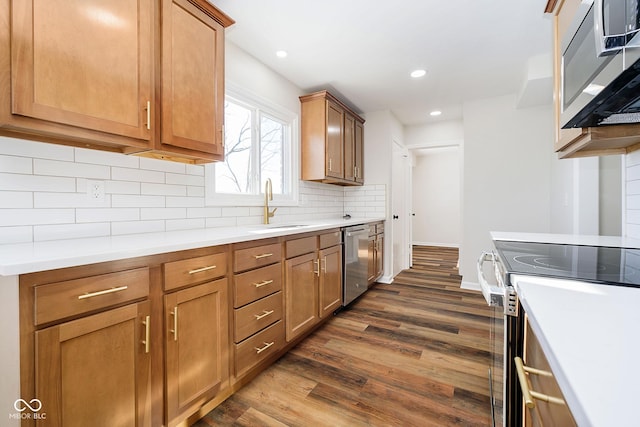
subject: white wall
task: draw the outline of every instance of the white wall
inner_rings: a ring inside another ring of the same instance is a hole
[[[464,138],[464,126],[462,120],[451,120],[447,121],[439,121],[425,125],[416,125],[406,126],[404,134],[405,138],[405,144],[408,149],[427,147],[437,147],[453,145],[460,145]]]
[[[626,168],[626,225],[626,236],[628,237],[640,239],[640,149],[625,156]]]
[[[412,211],[415,215],[413,219],[413,230],[412,237],[414,245],[429,245],[458,247],[460,240],[461,216],[460,193],[460,153],[457,147],[437,148],[424,150],[415,157],[415,165],[413,169],[413,204]]]
[[[553,149],[553,118],[551,105],[518,110],[515,107],[515,95],[466,102],[464,106],[464,167],[463,190],[463,223],[460,253],[460,270],[464,282],[477,283],[475,267],[476,260],[481,252],[492,247],[489,231],[549,232],[550,228],[551,172],[551,153]]]

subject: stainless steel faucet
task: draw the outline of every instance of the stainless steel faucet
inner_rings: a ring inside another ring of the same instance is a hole
[[[263,224],[269,224],[269,218],[273,217],[277,208],[274,208],[273,211],[269,211],[269,206],[268,204],[269,200],[273,200],[272,186],[272,182],[270,178],[267,178],[265,185],[265,192],[264,211],[264,215]]]

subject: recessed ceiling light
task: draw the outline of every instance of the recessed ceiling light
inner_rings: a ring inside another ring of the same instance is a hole
[[[288,53],[286,51],[282,50],[278,50],[276,53],[276,56],[279,58],[283,58],[287,57]]]
[[[418,69],[411,72],[410,75],[413,78],[417,78],[422,77],[426,75],[426,70],[422,69]]]
[[[430,115],[436,117],[434,116],[438,116],[442,114],[442,112],[437,110],[435,111],[430,112]]]

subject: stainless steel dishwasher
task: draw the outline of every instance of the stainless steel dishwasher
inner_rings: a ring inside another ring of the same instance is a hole
[[[344,245],[343,260],[343,306],[346,306],[365,292],[368,288],[368,248],[369,226],[363,224],[354,226],[342,228]]]

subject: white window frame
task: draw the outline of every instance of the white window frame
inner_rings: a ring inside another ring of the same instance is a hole
[[[289,195],[273,194],[273,200],[269,202],[269,206],[299,206],[299,200],[299,124],[299,119],[297,114],[253,93],[234,85],[227,83],[226,96],[241,104],[260,111],[289,125],[289,131],[285,138],[285,145],[288,141],[289,159],[283,162],[285,184],[290,187]],[[205,206],[264,206],[264,190],[265,182],[260,183],[259,194],[239,194],[215,193],[215,169],[216,162],[205,165]]]

